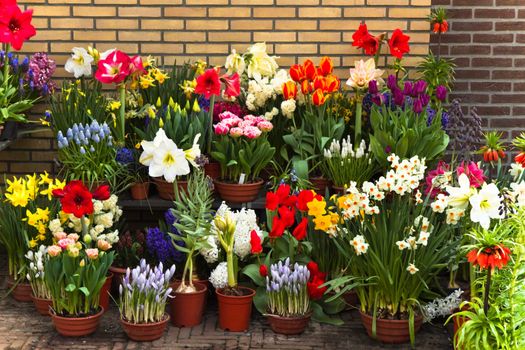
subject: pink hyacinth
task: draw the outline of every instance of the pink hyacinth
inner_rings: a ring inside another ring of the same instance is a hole
[[[468,164],[462,161],[461,165],[457,168],[457,175],[465,174],[468,176],[471,186],[475,188],[481,187],[484,182],[486,178],[482,170],[478,167],[477,163],[471,161]]]
[[[266,121],[266,120],[258,123],[257,126],[260,130],[264,132],[268,132],[272,130],[273,129],[273,125],[270,121]]]
[[[244,128],[244,136],[245,136],[250,139],[254,139],[259,137],[261,134],[262,133],[260,129],[254,126],[248,126]]]
[[[214,130],[215,134],[220,135],[224,135],[228,134],[230,127],[226,124],[222,122],[219,123],[215,125],[214,126]]]
[[[230,129],[230,136],[235,138],[243,136],[244,132],[242,128],[238,127],[234,127]]]
[[[441,194],[441,189],[433,183],[433,182],[436,177],[444,175],[446,172],[450,171],[450,167],[447,163],[443,161],[439,161],[437,168],[433,170],[428,172],[428,174],[426,178],[426,186],[425,191],[424,191],[427,196],[430,192],[430,197],[435,198],[440,192]]]

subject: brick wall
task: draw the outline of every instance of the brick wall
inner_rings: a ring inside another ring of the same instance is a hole
[[[24,0],[19,1],[34,9],[34,23],[39,33],[23,47],[26,52],[49,51],[59,66],[57,77],[69,76],[62,68],[70,53],[72,47],[94,45],[99,51],[117,47],[130,54],[154,55],[160,58],[160,62],[167,65],[187,60],[204,59],[212,64],[223,65],[226,56],[233,48],[242,51],[253,42],[266,41],[271,52],[281,57],[279,61],[281,66],[288,66],[308,58],[317,59],[324,55],[331,55],[342,79],[348,75],[347,69],[357,57],[363,57],[360,51],[351,46],[351,37],[361,20],[367,20],[369,30],[375,33],[401,28],[411,36],[411,55],[407,57],[406,63],[413,66],[428,50],[429,26],[425,19],[428,15],[431,0]],[[44,150],[52,148],[52,141],[44,137],[22,140],[13,145],[8,152],[0,152],[0,172],[21,173],[27,171],[52,170],[52,165],[49,161],[55,153]]]
[[[447,7],[449,12],[451,32],[446,34],[443,38],[442,54],[455,58],[458,66],[454,95],[460,98],[468,108],[475,106],[484,123],[485,128],[505,131],[509,138],[525,130],[525,0],[433,0],[433,5]],[[436,52],[437,36],[432,36],[432,49]]]

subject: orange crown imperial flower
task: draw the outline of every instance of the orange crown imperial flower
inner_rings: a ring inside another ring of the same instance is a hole
[[[496,267],[500,269],[508,264],[508,262],[510,259],[511,252],[509,248],[505,247],[502,243],[494,246],[481,249],[474,249],[467,254],[467,258],[469,262],[473,264],[474,266],[478,265],[482,269],[486,269],[491,268],[492,270]]]

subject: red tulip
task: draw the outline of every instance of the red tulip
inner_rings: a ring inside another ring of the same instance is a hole
[[[317,275],[319,272],[318,264],[316,262],[312,261],[310,261],[309,263],[308,261],[307,267],[310,272],[311,276]]]
[[[110,187],[107,185],[101,185],[95,189],[92,194],[93,198],[97,200],[107,200],[110,196]]]
[[[285,100],[291,99],[295,99],[298,91],[297,86],[294,81],[287,81],[287,82],[283,84],[283,95]]]
[[[32,19],[32,10],[23,11],[17,6],[15,1],[8,0],[7,3],[3,3],[0,7],[1,11],[0,18],[0,42],[9,44],[16,50],[21,50],[24,42],[35,35],[36,31],[34,27],[31,23]]]
[[[327,77],[326,78],[326,92],[331,93],[338,91],[340,87],[340,80],[335,76],[331,75]]]
[[[113,50],[105,59],[99,61],[97,70],[95,74],[96,79],[105,84],[109,84],[113,83],[118,84],[124,81],[128,77],[130,73],[131,61],[130,57],[121,51],[117,50]]]
[[[93,197],[91,193],[81,180],[72,180],[61,190],[54,190],[53,195],[59,198],[62,206],[62,211],[68,214],[73,214],[75,217],[80,218],[85,215],[89,215],[93,213]]]
[[[307,218],[303,218],[293,231],[292,234],[296,239],[300,241],[306,238],[307,232],[308,223],[308,219]]]
[[[401,59],[405,53],[410,53],[409,42],[410,37],[404,34],[400,29],[396,29],[393,33],[388,43],[390,48],[391,55],[399,59]]]
[[[204,95],[207,100],[213,95],[220,96],[221,90],[221,84],[217,70],[213,68],[208,69],[202,74],[196,78],[197,84],[195,88],[195,93],[198,94]]]
[[[255,230],[252,230],[250,234],[251,254],[258,254],[262,253],[263,249],[261,242],[261,240],[259,236]]]
[[[289,196],[290,192],[290,186],[287,184],[281,184],[275,192],[267,192],[266,199],[266,209],[271,210],[277,210],[279,206],[285,202]]]
[[[296,209],[293,207],[281,206],[278,210],[279,216],[283,224],[286,228],[291,227],[295,222],[295,215]]]
[[[261,265],[259,268],[259,272],[262,277],[266,277],[268,274],[268,269],[266,265]]]
[[[314,105],[319,106],[324,104],[326,100],[326,97],[321,89],[316,89],[312,95],[312,101]]]
[[[301,91],[303,94],[304,95],[309,94],[313,91],[312,86],[308,80],[306,79],[301,82]]]
[[[237,97],[240,93],[240,83],[239,74],[235,73],[231,75],[224,74],[220,79],[225,85],[225,91],[224,91],[227,96],[231,98],[233,97]]]
[[[297,209],[304,212],[308,210],[307,203],[311,202],[313,200],[314,196],[314,192],[311,190],[301,190],[297,196]]]
[[[316,76],[313,82],[313,85],[315,90],[319,89],[323,91],[324,93],[326,90],[326,79],[325,77],[321,75],[322,76],[317,75],[319,76]]]
[[[333,71],[333,67],[334,69],[333,63],[330,57],[326,56],[324,56],[321,60],[319,66],[320,69],[322,73],[322,75],[326,76],[331,74]]]
[[[307,286],[309,295],[312,300],[320,300],[326,291],[327,289],[327,286],[321,287],[325,282],[325,280],[319,277],[321,276],[318,275],[314,275],[308,283],[307,281]]]
[[[303,65],[307,80],[313,80],[317,75],[317,69],[315,65],[311,60],[308,59],[304,61]]]
[[[272,228],[269,234],[270,239],[271,238],[277,238],[282,236],[286,228],[282,220],[277,216],[274,216],[272,224]]]
[[[292,79],[296,82],[300,82],[306,78],[306,74],[303,66],[298,64],[295,64],[290,67],[290,75]]]

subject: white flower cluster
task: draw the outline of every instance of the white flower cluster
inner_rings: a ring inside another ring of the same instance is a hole
[[[276,99],[278,95],[282,95],[282,85],[290,79],[287,70],[280,69],[273,77],[264,76],[266,77],[256,76],[248,81],[248,87],[246,99],[246,104],[249,110],[255,111],[266,106],[268,102]]]
[[[295,110],[296,110],[296,101],[293,99],[289,99],[284,101],[281,103],[281,111],[283,115],[284,116],[289,119],[293,118]]]
[[[342,210],[342,215],[344,219],[349,220],[359,216],[361,210],[364,210],[365,214],[370,215],[379,214],[379,210],[378,206],[371,206],[370,198],[374,198],[375,194],[379,194],[379,192],[373,184],[365,182],[363,185],[363,192],[360,192],[357,188],[355,182],[351,182],[349,187],[346,189],[346,193],[344,197],[342,205],[340,205]],[[375,188],[371,189],[368,193],[367,188],[371,185]]]
[[[222,262],[217,265],[217,266],[211,273],[209,279],[209,280],[212,284],[214,288],[218,289],[226,287],[228,283],[228,277],[227,264],[226,262]]]
[[[401,250],[407,249],[412,250],[416,250],[418,247],[418,245],[427,246],[429,237],[433,229],[432,225],[430,224],[429,219],[423,216],[418,216],[414,221],[414,226],[409,230],[413,233],[419,230],[419,235],[416,240],[416,237],[411,235],[407,239],[395,242],[400,251]]]
[[[422,309],[425,320],[425,322],[429,322],[438,317],[444,317],[449,315],[454,312],[454,310],[458,309],[462,301],[461,296],[464,292],[460,289],[458,289],[446,297],[433,300],[433,301],[423,306]]]
[[[44,270],[44,264],[47,257],[47,247],[42,244],[36,252],[31,251],[31,250],[27,252],[25,256],[29,263],[29,271],[26,276],[28,281],[32,281],[34,279],[38,279],[43,280],[45,275]]]
[[[350,243],[354,248],[356,255],[366,254],[366,253],[368,249],[369,245],[365,240],[364,236],[360,235],[358,235],[354,237],[354,238]]]
[[[237,53],[236,50],[232,50],[232,53],[226,58],[225,67],[228,71],[229,74],[237,73],[241,76],[245,72],[249,78],[264,77],[270,77],[274,76],[278,67],[276,60],[277,56],[268,56],[266,45],[263,41],[262,43],[256,43],[249,47],[243,55]]]
[[[525,206],[525,181],[522,181],[518,183],[515,182],[510,184],[510,186],[512,190],[510,193],[513,199],[517,206],[522,207],[520,206]]]
[[[200,249],[199,253],[203,256],[207,263],[211,264],[217,261],[219,256],[219,251],[218,244],[216,236],[210,234],[207,238],[207,243],[208,247],[202,248]]]
[[[360,158],[369,156],[369,148],[367,151],[366,143],[363,139],[360,144],[358,149],[354,151],[354,147],[351,141],[350,135],[346,138],[348,139],[344,139],[340,142],[334,139],[331,144],[329,148],[324,150],[324,157],[329,159],[333,157],[343,158]]]

